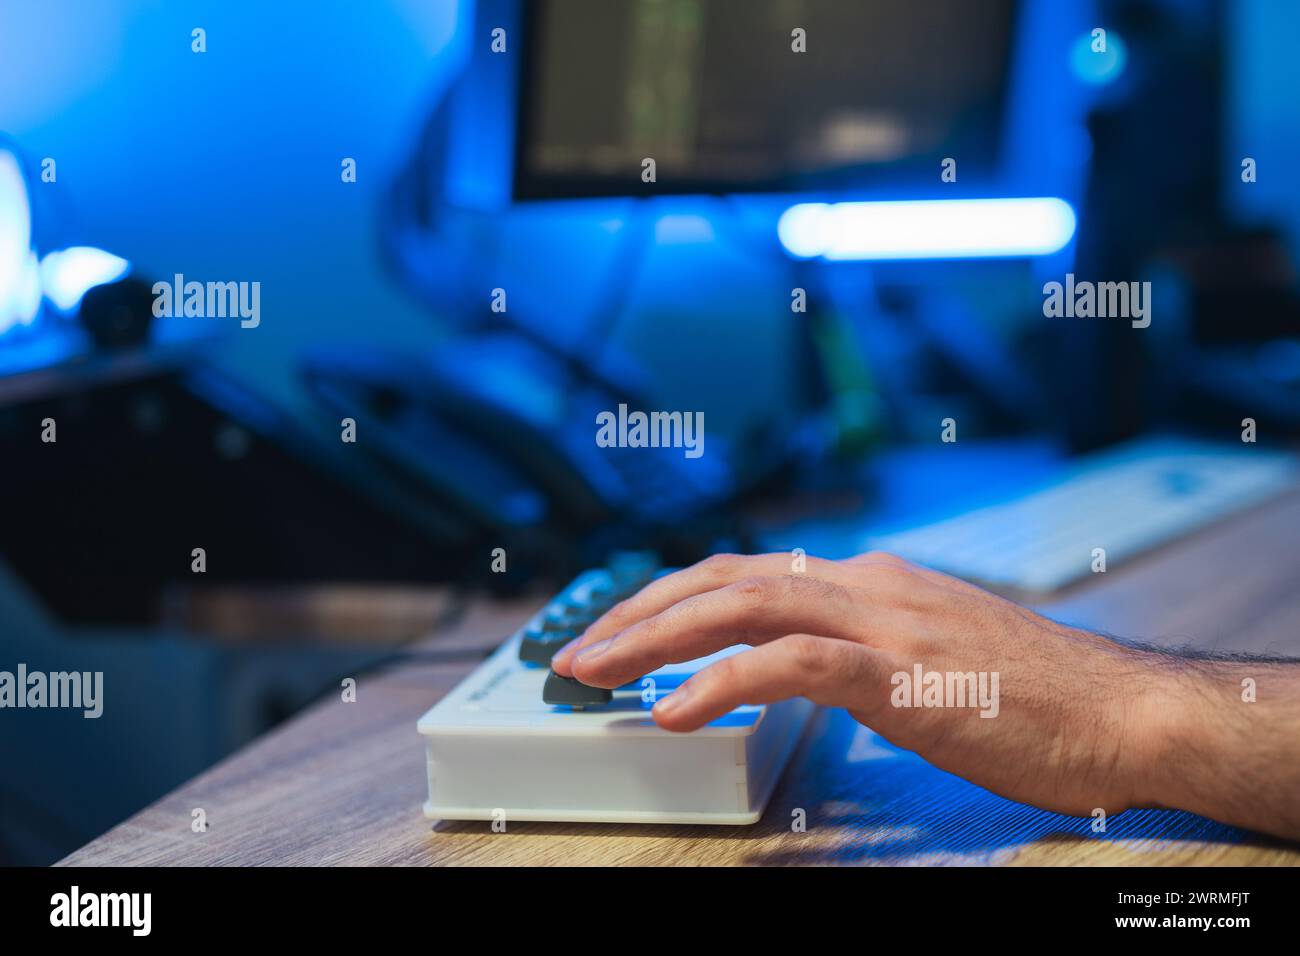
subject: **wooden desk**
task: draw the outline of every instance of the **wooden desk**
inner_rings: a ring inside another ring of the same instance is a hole
[[[836,710],[817,716],[760,823],[748,828],[514,823],[495,835],[487,823],[428,823],[420,813],[426,785],[423,746],[415,728],[416,718],[469,671],[472,664],[409,664],[360,682],[357,702],[323,701],[68,857],[63,865],[382,864],[1042,864],[1300,864],[1300,849],[1179,812],[1133,811],[1110,819],[1106,834],[1092,834],[1091,821],[1044,812],[996,797],[892,747]],[[1186,644],[1300,656],[1300,495],[1291,495],[1081,585],[1043,609],[1058,618],[1168,645]],[[496,644],[532,607],[480,607],[431,647]],[[190,832],[192,809],[206,810],[209,832]],[[807,832],[791,833],[791,813],[798,807],[807,813]]]

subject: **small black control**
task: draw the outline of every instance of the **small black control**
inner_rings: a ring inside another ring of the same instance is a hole
[[[579,709],[584,707],[606,704],[612,699],[612,691],[608,689],[588,686],[573,678],[563,677],[552,671],[548,674],[543,690],[543,702],[549,705],[566,705]]]
[[[548,666],[553,656],[570,641],[577,637],[580,632],[570,627],[560,626],[550,629],[543,627],[531,627],[523,633],[519,651],[519,658],[522,662]]]

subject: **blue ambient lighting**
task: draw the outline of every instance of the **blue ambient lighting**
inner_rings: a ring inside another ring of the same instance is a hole
[[[988,199],[823,203],[801,203],[788,208],[778,222],[778,236],[785,250],[795,257],[831,260],[873,260],[1039,256],[1057,252],[1072,239],[1077,224],[1073,207],[1059,198]]]

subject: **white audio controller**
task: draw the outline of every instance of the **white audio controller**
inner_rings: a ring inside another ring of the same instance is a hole
[[[687,663],[668,665],[610,694],[607,701],[575,706],[544,703],[543,690],[551,674],[547,665],[520,660],[521,647],[536,662],[538,641],[549,636],[555,651],[617,599],[638,589],[652,574],[615,563],[615,567],[584,572],[417,723],[426,743],[429,793],[423,812],[431,819],[595,822],[749,824],[757,821],[814,707],[802,698],[765,706],[742,706],[689,734],[670,733],[656,726],[649,712],[655,699],[671,692],[699,668],[742,647]]]

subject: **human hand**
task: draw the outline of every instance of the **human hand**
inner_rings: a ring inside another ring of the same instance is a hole
[[[803,573],[793,573],[790,555],[720,555],[657,580],[604,615],[551,661],[556,672],[594,686],[615,688],[668,663],[690,660],[742,642],[754,647],[708,666],[656,703],[652,717],[668,731],[691,731],[740,705],[767,703],[795,696],[847,709],[857,720],[933,764],[1012,799],[1083,816],[1102,806],[1108,813],[1160,801],[1147,787],[1171,740],[1167,722],[1178,713],[1180,671],[1164,655],[1125,646],[1087,631],[1067,627],[964,582],[887,554],[871,553],[840,562],[807,558]],[[916,686],[917,669],[940,680],[938,698],[930,676]],[[970,691],[964,702],[945,691]],[[929,699],[945,706],[918,706]]]

